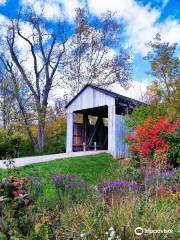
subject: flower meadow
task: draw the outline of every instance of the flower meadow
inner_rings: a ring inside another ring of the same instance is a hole
[[[103,240],[118,240],[155,239],[159,240],[168,239],[178,239],[179,235],[178,228],[179,204],[179,177],[180,173],[178,168],[165,169],[155,172],[152,166],[146,172],[144,168],[137,167],[130,161],[127,163],[112,159],[108,154],[101,154],[94,157],[89,156],[86,163],[83,158],[76,161],[72,159],[67,166],[73,168],[73,161],[77,169],[65,173],[59,173],[58,168],[63,168],[63,162],[53,166],[53,163],[47,170],[47,165],[43,164],[37,166],[35,171],[33,167],[22,168],[18,172],[12,169],[4,174],[1,179],[0,188],[0,239],[34,239],[43,240],[47,239],[68,240],[92,240],[96,239]],[[163,233],[155,234],[143,234],[140,238],[134,233],[137,227],[149,229],[170,229],[171,233],[164,235]],[[98,166],[96,161],[101,162],[101,169],[105,163],[106,166],[98,176],[93,175]],[[81,170],[81,166],[88,166],[86,175],[77,168],[77,164]],[[149,174],[154,178],[147,182]]]

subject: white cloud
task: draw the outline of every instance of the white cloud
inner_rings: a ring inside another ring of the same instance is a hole
[[[8,18],[1,14],[0,15],[0,32],[1,38],[3,41],[7,31],[7,27],[9,23],[10,22]]]
[[[150,83],[146,80],[142,81],[142,82],[135,80],[134,79],[131,83],[130,87],[127,90],[123,88],[123,87],[119,85],[121,84],[116,83],[112,85],[112,91],[113,91],[124,96],[131,97],[129,98],[135,99],[141,101],[145,100],[144,99],[144,95],[147,89],[147,87],[149,84]]]
[[[169,18],[167,19],[166,19],[164,23],[159,25],[160,32],[162,36],[162,40],[165,41],[172,43],[177,42],[179,45],[180,43],[180,22],[177,21],[179,20],[174,20]]]
[[[6,0],[0,0],[0,5],[5,5],[6,4]]]
[[[56,21],[60,18],[66,17],[71,23],[74,19],[75,15],[75,9],[81,7],[83,7],[83,4],[80,3],[80,1],[76,0],[34,0],[21,0],[21,4],[24,6],[29,7],[33,7],[34,10],[39,14],[41,14],[43,10],[43,15],[47,20]]]
[[[135,52],[144,55],[146,54],[148,50],[145,43],[153,39],[158,32],[162,35],[162,39],[170,42],[171,43],[177,42],[180,43],[180,24],[178,20],[171,19],[169,18],[162,22],[159,22],[163,9],[167,6],[169,0],[156,0],[159,4],[159,8],[152,7],[151,2],[147,5],[143,5],[134,0],[97,0],[42,0],[21,0],[22,5],[28,7],[30,6],[34,8],[37,13],[42,13],[42,8],[44,17],[49,20],[55,21],[61,18],[61,19],[65,17],[71,22],[73,22],[75,15],[75,9],[85,7],[87,2],[88,7],[90,12],[95,15],[99,16],[103,13],[109,10],[116,13],[116,17],[118,21],[124,20],[123,21],[125,24],[125,29],[124,34],[127,38],[126,46],[132,46]]]
[[[9,19],[5,16],[1,14],[0,15],[0,27],[7,25],[9,23]]]
[[[64,15],[68,17],[69,21],[73,21],[75,16],[75,9],[79,8],[83,8],[84,6],[84,5],[83,1],[77,0],[59,0],[59,2],[63,4],[63,11]]]
[[[161,15],[162,8],[165,7],[168,2],[167,0],[162,1],[162,7],[157,9],[153,7],[149,4],[145,6],[138,3],[134,0],[125,0],[127,1],[113,0],[110,1],[108,0],[99,1],[95,0],[88,0],[89,11],[98,16],[100,16],[104,12],[108,10],[116,12],[116,17],[119,21],[122,20],[125,24],[125,33],[124,33],[127,38],[127,45],[131,45],[134,49],[136,53],[140,53],[143,55],[145,55],[147,51],[147,46],[146,48],[145,43],[153,39],[158,31],[162,35],[162,39],[170,42],[171,43],[176,42],[180,43],[180,24],[178,20],[168,19],[166,21],[159,23],[159,19]]]

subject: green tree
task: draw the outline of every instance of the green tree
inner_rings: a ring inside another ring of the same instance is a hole
[[[179,59],[176,54],[177,43],[171,44],[167,42],[162,42],[159,34],[157,34],[153,41],[151,41],[146,45],[151,49],[147,55],[144,59],[150,62],[150,69],[148,73],[154,78],[153,82],[149,87],[147,93],[151,101],[157,101],[167,103],[168,105],[167,111],[171,113],[176,115],[178,113],[178,109],[180,109],[180,63]]]
[[[126,122],[129,128],[134,128],[138,125],[140,125],[144,124],[144,123],[148,117],[150,117],[154,120],[158,120],[156,119],[160,116],[164,116],[167,115],[167,108],[165,104],[164,103],[154,102],[150,104],[143,104],[138,107],[139,108],[134,109],[133,113],[127,117]]]

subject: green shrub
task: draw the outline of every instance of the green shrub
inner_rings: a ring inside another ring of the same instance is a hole
[[[127,125],[131,128],[135,128],[137,125],[142,124],[145,122],[148,117],[150,117],[154,120],[158,120],[156,119],[160,116],[164,116],[167,115],[167,111],[166,113],[167,107],[162,103],[156,103],[152,104],[145,104],[141,105],[133,110],[133,113],[129,115],[128,116],[126,120]]]
[[[4,158],[8,155],[12,156],[13,158],[15,154],[15,149],[13,145],[9,142],[1,142],[0,145],[0,159]]]
[[[49,154],[58,153],[60,153],[65,152],[66,148],[66,136],[64,135],[58,134],[56,135],[51,138],[45,140],[45,152]]]
[[[31,156],[34,151],[34,150],[29,140],[27,139],[25,139],[20,142],[20,146],[19,151],[20,157],[25,156]]]

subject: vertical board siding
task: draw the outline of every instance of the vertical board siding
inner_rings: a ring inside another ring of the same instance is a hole
[[[72,152],[73,150],[73,112],[80,110],[91,108],[93,108],[103,106],[108,106],[108,150],[115,158],[128,157],[128,145],[124,142],[124,138],[127,134],[128,133],[128,129],[126,125],[125,124],[125,117],[121,115],[116,115],[115,98],[94,89],[90,87],[88,87],[68,106],[67,111],[67,134],[66,151],[68,152]],[[79,140],[75,143],[78,144],[80,143]]]
[[[75,111],[80,110],[97,107],[103,106],[107,105],[107,106],[116,104],[115,103],[115,99],[112,97],[98,91],[90,87],[87,87],[67,108],[67,112],[71,113]]]
[[[128,133],[128,128],[125,123],[125,116],[121,115],[116,115],[116,158],[127,158],[128,156],[128,146],[125,142],[124,140]]]
[[[74,117],[73,113],[68,113],[67,116],[67,131],[66,146],[66,152],[68,153],[73,151],[73,127]]]
[[[108,150],[115,158],[116,156],[116,120],[115,105],[110,105],[112,106],[108,106]]]

